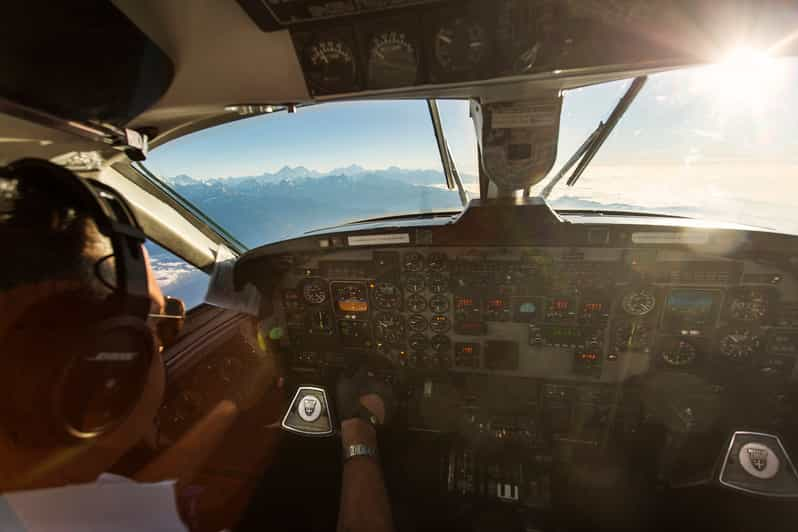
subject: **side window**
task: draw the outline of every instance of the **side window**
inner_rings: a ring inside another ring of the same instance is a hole
[[[164,295],[178,298],[184,301],[187,309],[191,309],[204,301],[209,281],[209,275],[193,266],[169,251],[154,243],[148,241],[146,245],[150,258],[155,277]]]

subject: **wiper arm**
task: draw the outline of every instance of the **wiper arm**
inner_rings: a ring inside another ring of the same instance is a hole
[[[579,179],[587,167],[636,97],[647,80],[647,76],[641,76],[634,79],[632,83],[611,113],[606,122],[602,121],[585,141],[557,173],[539,195],[545,199],[557,184],[574,165],[580,163],[565,183],[569,186],[573,186]]]
[[[443,131],[437,101],[433,99],[428,99],[427,101],[431,119],[446,179],[446,185],[449,190],[457,189],[461,203],[465,208],[468,202],[468,196],[465,190],[455,164]]]

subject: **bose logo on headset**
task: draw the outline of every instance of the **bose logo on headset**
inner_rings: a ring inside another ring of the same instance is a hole
[[[101,352],[92,357],[86,357],[85,360],[89,361],[106,362],[104,361],[119,362],[127,362],[135,360],[140,354],[137,352]]]

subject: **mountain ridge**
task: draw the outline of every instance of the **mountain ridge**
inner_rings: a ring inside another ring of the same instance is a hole
[[[334,176],[343,176],[362,179],[371,178],[380,178],[400,181],[408,184],[429,186],[445,184],[445,177],[442,171],[431,169],[408,169],[392,166],[381,169],[368,169],[356,164],[351,164],[346,166],[333,169],[329,171],[318,171],[301,165],[293,167],[286,165],[275,172],[265,172],[259,175],[219,177],[215,178],[200,179],[184,174],[163,178],[171,186],[186,186],[196,184],[221,182],[232,185],[243,183],[273,183],[285,181],[294,181],[306,179],[316,179]],[[476,182],[476,176],[462,175],[463,182]]]

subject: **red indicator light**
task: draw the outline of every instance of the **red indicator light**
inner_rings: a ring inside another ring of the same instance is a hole
[[[569,303],[568,300],[555,300],[552,305],[554,309],[559,310],[565,310],[569,307]]]
[[[471,346],[464,346],[462,350],[463,353],[466,354],[472,354],[473,352],[473,347]]]

